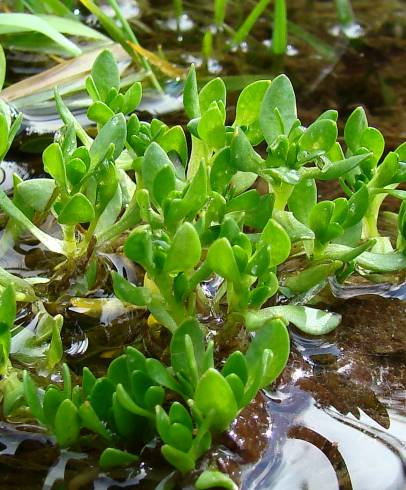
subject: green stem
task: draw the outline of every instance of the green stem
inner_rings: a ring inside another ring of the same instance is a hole
[[[121,44],[123,48],[132,58],[141,63],[157,90],[163,94],[163,90],[156,78],[148,61],[144,58],[136,54],[128,43],[129,40],[135,44],[139,45],[138,41],[121,12],[115,0],[109,0],[109,2],[122,24],[123,29],[118,28],[113,21],[95,4],[93,0],[80,0],[83,5],[94,15],[95,15],[103,27],[108,33],[112,39]]]
[[[285,210],[288,201],[294,189],[294,185],[282,182],[278,186],[274,185],[273,188],[275,196],[274,211],[281,211]]]
[[[254,25],[258,19],[262,14],[270,2],[270,0],[260,0],[255,6],[248,16],[244,23],[242,25],[234,36],[232,42],[235,45],[240,44],[248,35]]]
[[[187,317],[186,311],[184,305],[178,302],[175,298],[173,294],[173,282],[168,274],[162,273],[155,277],[154,280],[159,288],[160,292],[166,303],[168,307],[170,314],[179,326]]]
[[[133,227],[140,222],[141,219],[139,207],[134,194],[126,210],[120,220],[118,221],[109,228],[105,230],[98,235],[96,235],[97,241],[99,245],[105,242],[113,240],[115,238],[125,231]]]
[[[211,268],[208,266],[207,261],[203,262],[199,269],[195,271],[189,279],[189,292],[190,292],[194,291],[198,284],[205,280],[209,277],[212,272]]]
[[[117,0],[107,0],[112,7],[125,32],[130,40],[136,45],[140,45],[138,40],[125,17],[124,17],[120,8],[116,1]],[[141,62],[144,68],[147,72],[156,90],[162,93],[164,92],[155,75],[149,62],[143,57],[141,57]]]
[[[339,22],[341,26],[347,26],[353,24],[355,19],[350,0],[335,0],[336,6],[337,15]]]
[[[76,251],[75,229],[75,225],[67,225],[62,227],[63,229],[64,241],[66,253],[68,257],[72,257],[75,255]]]
[[[272,34],[272,51],[273,55],[278,56],[282,56],[286,54],[287,48],[287,13],[286,4],[285,0],[275,0],[274,11],[273,36]]]
[[[214,7],[214,18],[217,28],[221,28],[223,26],[225,18],[226,11],[228,0],[215,0]]]

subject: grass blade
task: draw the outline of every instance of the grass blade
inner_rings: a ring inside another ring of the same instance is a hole
[[[33,31],[38,32],[51,39],[57,44],[66,50],[71,56],[79,56],[82,52],[80,48],[60,33],[45,20],[35,15],[20,13],[5,13],[0,15],[0,33],[20,32]]]
[[[285,0],[275,0],[274,13],[273,33],[272,38],[272,53],[276,56],[281,56],[285,54],[287,50],[287,13],[286,4]]]
[[[264,11],[270,2],[270,0],[260,0],[255,6],[242,25],[239,29],[234,36],[232,41],[233,45],[237,45],[244,41],[250,32],[252,28]]]

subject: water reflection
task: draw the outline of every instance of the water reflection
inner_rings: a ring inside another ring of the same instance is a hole
[[[243,474],[242,489],[303,490],[400,490],[406,488],[406,392],[405,388],[406,342],[401,333],[405,331],[404,302],[370,297],[335,306],[343,315],[343,324],[336,333],[322,338],[310,338],[292,330],[293,350],[289,364],[280,381],[278,390],[268,393],[268,410],[272,418],[272,432],[268,445],[259,462]],[[396,344],[397,348],[388,350],[389,344]]]

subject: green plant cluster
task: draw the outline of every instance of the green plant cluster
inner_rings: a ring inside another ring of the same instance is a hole
[[[211,446],[212,436],[226,430],[239,413],[256,395],[258,390],[269,385],[283,370],[289,351],[289,338],[285,324],[279,320],[268,322],[254,338],[245,355],[238,351],[231,354],[225,362],[221,370],[214,368],[213,341],[206,346],[204,333],[197,320],[187,320],[177,329],[170,342],[171,367],[167,368],[157,359],[144,357],[143,353],[132,347],[127,347],[124,354],[112,361],[104,377],[97,379],[88,368],[84,368],[82,386],[73,386],[67,365],[63,369],[64,385],[62,389],[53,385],[48,386],[43,395],[39,396],[38,390],[30,375],[25,371],[23,383],[25,398],[34,417],[44,426],[53,431],[60,447],[71,447],[78,444],[82,429],[87,429],[101,437],[108,446],[101,455],[100,464],[104,468],[136,461],[137,457],[114,447],[125,442],[133,447],[138,443],[145,443],[158,433],[163,443],[161,450],[166,460],[183,474],[195,469],[196,462]],[[172,400],[169,410],[165,409],[169,393]]]
[[[97,137],[90,139],[56,92],[57,107],[66,126],[43,154],[44,169],[50,177],[23,181],[15,179],[12,199],[0,190],[0,206],[9,218],[0,241],[0,251],[28,231],[47,248],[63,257],[56,269],[66,273],[72,282],[81,281],[83,295],[92,289],[102,253],[123,246],[124,254],[145,272],[137,285],[112,270],[113,293],[124,303],[148,312],[152,319],[172,334],[169,367],[131,347],[109,365],[106,376],[97,379],[85,368],[81,385],[72,388],[68,366],[64,367],[64,389],[51,385],[43,392],[26,372],[22,384],[14,381],[8,412],[26,401],[34,418],[54,433],[60,446],[76,446],[87,429],[103,439],[108,447],[101,456],[102,468],[135,461],[131,446],[159,434],[165,459],[183,473],[190,471],[211,445],[212,436],[227,429],[242,408],[283,371],[289,352],[288,322],[309,334],[327,334],[339,325],[340,315],[304,305],[334,276],[341,282],[351,275],[395,274],[406,269],[406,224],[405,191],[396,188],[405,181],[406,143],[384,157],[384,139],[377,129],[369,127],[363,109],[357,108],[345,123],[343,147],[338,140],[337,111],[327,111],[305,128],[298,119],[294,89],[286,76],[252,83],[239,95],[234,123],[226,123],[226,87],[220,78],[212,80],[199,91],[193,66],[185,82],[184,101],[190,137],[181,126],[169,127],[160,120],[141,121],[134,112],[143,96],[139,82],[121,94],[119,70],[111,53],[104,50],[97,59],[85,86],[92,100],[87,116],[97,124]],[[220,369],[213,364],[213,342],[205,343],[206,329],[198,322],[203,309],[222,319],[225,335],[241,324],[254,333],[246,353],[233,352]],[[13,282],[18,300],[39,301],[33,277],[29,282],[0,269],[0,286],[5,296],[13,294],[9,286]],[[399,213],[391,213],[392,236],[380,236],[378,225],[381,204],[387,195],[401,201]],[[6,313],[0,329],[1,369],[10,371],[8,357],[14,313]],[[318,184],[327,181],[342,186],[344,197],[320,201]],[[50,366],[61,359],[60,330],[54,318],[51,330]],[[47,219],[59,223],[59,238],[44,232],[41,226]],[[281,273],[282,266],[295,257],[301,265],[297,272]],[[213,472],[204,475],[199,488],[205,488],[222,477]],[[13,127],[5,116],[0,136],[9,142]],[[205,293],[205,287],[216,279],[219,285],[211,299]],[[279,294],[295,299],[292,304],[274,305]]]

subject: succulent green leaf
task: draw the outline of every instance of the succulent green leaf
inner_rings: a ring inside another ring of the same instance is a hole
[[[317,204],[317,187],[314,179],[303,179],[295,186],[288,201],[288,205],[289,209],[300,223],[308,224],[311,210]]]
[[[194,357],[199,370],[201,370],[204,353],[204,335],[201,327],[198,321],[194,319],[190,319],[183,322],[173,334],[170,345],[171,359],[171,365],[176,373],[182,373],[190,378],[191,376],[189,363],[187,358],[185,340],[187,335],[192,341],[194,352]]]
[[[360,144],[363,132],[368,128],[368,122],[366,117],[365,110],[361,107],[357,107],[352,113],[349,117],[345,125],[344,132],[344,136],[345,142],[350,150],[355,153],[360,146]]]
[[[288,235],[292,243],[297,242],[301,240],[311,240],[315,238],[314,232],[307,226],[302,223],[296,219],[293,213],[285,211],[279,211],[275,216],[276,221],[282,226]]]
[[[220,78],[216,78],[209,81],[201,90],[199,94],[199,103],[201,114],[204,115],[209,109],[213,102],[217,102],[221,101],[225,107],[226,103],[226,87],[223,80]]]
[[[186,167],[188,158],[188,150],[186,137],[182,127],[178,125],[170,128],[157,139],[157,143],[161,146],[164,151],[169,154],[170,152],[175,151],[178,155],[182,163],[183,167]]]
[[[122,111],[125,115],[133,112],[137,108],[141,101],[142,97],[142,85],[140,82],[136,82],[131,85],[125,93],[124,96]]]
[[[224,124],[225,120],[224,116],[218,105],[215,104],[208,109],[201,117],[197,127],[199,137],[207,144],[209,148],[220,149],[224,147],[226,142],[226,133]]]
[[[171,405],[169,412],[169,417],[171,425],[175,423],[180,423],[191,431],[193,430],[193,425],[191,417],[189,413],[184,406],[180,403],[175,401]]]
[[[114,88],[118,91],[120,86],[120,76],[117,64],[115,58],[110,50],[103,50],[98,56],[93,64],[91,72],[92,78],[100,96],[102,101],[105,102],[111,89]]]
[[[154,382],[163,386],[175,392],[182,394],[180,387],[175,378],[171,375],[167,369],[161,362],[156,359],[151,358],[146,360],[146,366],[147,372],[149,376]]]
[[[259,80],[250,84],[242,90],[238,99],[236,109],[236,117],[234,122],[234,126],[242,126],[246,127],[246,134],[252,145],[258,144],[264,139],[260,128],[259,119],[261,106],[265,93],[271,82],[267,80]]]
[[[216,273],[227,280],[237,283],[240,281],[240,274],[238,266],[234,256],[234,253],[229,241],[225,238],[220,238],[211,245],[208,251],[207,258],[207,262],[210,268]]]
[[[209,470],[205,470],[199,477],[195,482],[195,486],[197,490],[204,490],[212,488],[224,488],[228,490],[237,490],[238,486],[234,482],[229,476],[219,471]]]
[[[130,380],[128,368],[127,357],[126,355],[121,355],[113,360],[110,364],[107,371],[107,378],[111,381],[116,385],[120,383],[123,385],[126,390],[130,390]]]
[[[313,265],[301,271],[296,275],[288,277],[285,282],[285,286],[289,288],[294,294],[305,292],[335,274],[338,269],[342,267],[342,262],[338,260]]]
[[[255,374],[254,372],[260,368],[261,361],[265,350],[270,350],[273,355],[268,357],[269,361],[267,364],[261,381],[260,388],[263,388],[272,383],[281,373],[285,367],[289,356],[290,348],[290,339],[288,331],[284,322],[279,319],[274,319],[265,323],[256,333],[249,346],[245,356],[251,379]]]
[[[56,414],[61,404],[66,398],[65,394],[60,390],[54,386],[50,385],[47,389],[44,395],[43,404],[43,410],[44,416],[48,423],[50,427],[54,427],[55,419]]]
[[[154,263],[153,249],[151,231],[148,227],[143,226],[135,229],[126,240],[124,247],[124,252],[126,256],[135,262],[143,266],[143,267],[151,276],[155,266]]]
[[[241,128],[237,127],[231,142],[230,149],[230,161],[234,168],[241,171],[258,173],[259,170],[263,161],[259,154],[255,152],[248,138],[242,130]]]
[[[175,190],[175,172],[171,161],[163,149],[156,143],[152,142],[145,152],[141,170],[144,186],[149,192],[154,201],[161,205],[166,196],[172,191]],[[163,170],[165,172],[160,174]]]
[[[234,397],[238,407],[241,408],[245,407],[244,400],[244,394],[245,388],[243,383],[241,379],[234,373],[231,373],[228,375],[224,377],[232,390]]]
[[[56,322],[54,322],[52,328],[52,332],[51,341],[47,353],[47,362],[48,366],[52,369],[62,360],[63,354],[63,346],[61,337],[61,333]]]
[[[120,113],[111,118],[102,128],[99,132],[90,149],[90,154],[92,169],[105,158],[112,143],[114,146],[114,158],[116,159],[121,153],[124,147],[126,140],[127,129],[126,128],[126,121],[124,115]]]
[[[291,248],[291,243],[288,235],[282,226],[278,222],[273,219],[270,219],[264,229],[261,235],[261,242],[270,245],[270,267],[283,263],[289,256]]]
[[[341,316],[337,314],[304,306],[292,305],[284,305],[265,308],[257,312],[249,312],[244,315],[246,327],[250,330],[258,330],[268,320],[275,318],[280,318],[287,322],[291,323],[304,332],[311,335],[323,335],[328,333],[335,329],[339,324],[341,320]]]
[[[79,223],[86,223],[91,221],[94,219],[95,215],[94,209],[88,198],[84,194],[78,193],[72,196],[65,205],[60,212],[58,218],[58,223],[66,225],[75,225]]]
[[[336,110],[327,110],[321,114],[317,119],[316,121],[322,120],[325,119],[331,120],[335,122],[337,122],[338,116],[338,111]]]
[[[42,212],[48,207],[55,192],[55,181],[52,179],[39,178],[37,179],[27,180],[18,184],[15,190],[15,195],[24,202],[37,211]]]
[[[154,419],[154,415],[150,412],[144,408],[136,404],[121,384],[117,385],[116,393],[117,399],[121,406],[133,414],[138,415],[145,418]]]
[[[65,190],[67,186],[66,175],[66,171],[62,151],[60,145],[57,143],[53,143],[44,150],[43,157],[44,170],[52,176],[60,187]]]
[[[78,409],[78,413],[82,426],[98,434],[108,441],[111,440],[111,435],[102,422],[98,416],[96,412],[89,401],[85,401]]]
[[[138,287],[132,284],[124,278],[119,274],[113,271],[112,273],[113,283],[114,292],[118,299],[125,302],[139,306],[146,306],[151,303],[152,297],[151,293],[148,288],[142,287]]]
[[[314,232],[317,238],[320,242],[325,243],[333,238],[330,233],[330,224],[333,216],[334,210],[334,203],[331,201],[321,201],[313,207],[309,217],[309,225]]]
[[[184,475],[195,468],[195,462],[191,456],[187,453],[181,451],[169,445],[165,444],[161,449],[162,454],[167,461]]]
[[[80,431],[80,421],[77,408],[71,400],[65,399],[59,407],[56,413],[54,425],[54,432],[58,442],[61,447],[70,447],[76,442],[79,437]]]
[[[358,256],[356,260],[357,265],[358,265],[364,269],[375,272],[380,272],[380,273],[401,271],[406,269],[406,256],[400,252],[378,253],[370,252],[366,251]]]
[[[165,398],[165,389],[160,386],[150,386],[145,393],[144,397],[144,401],[146,408],[150,410],[154,410],[157,405],[163,405]]]
[[[79,158],[73,158],[67,163],[66,168],[66,173],[70,183],[75,186],[81,181],[85,174],[87,170],[86,164]]]
[[[110,419],[111,413],[112,397],[115,390],[115,384],[108,378],[104,377],[98,379],[95,383],[89,398],[90,403],[97,415],[101,420],[106,421]]]
[[[183,452],[187,453],[190,449],[192,445],[192,440],[193,438],[191,430],[179,423],[176,422],[171,424],[169,431],[168,443],[172,446]]]
[[[87,399],[89,397],[92,390],[96,381],[96,378],[89,368],[85,366],[83,369],[82,380],[82,387],[84,395]]]
[[[385,145],[384,137],[380,131],[372,127],[367,127],[362,133],[360,141],[360,146],[365,148],[373,153],[372,161],[373,166],[376,166],[382,155],[384,151]]]
[[[48,426],[49,421],[45,419],[43,408],[38,393],[38,389],[36,385],[27,371],[24,371],[23,376],[23,381],[24,393],[25,399],[30,409],[32,414],[43,426]]]
[[[101,455],[99,461],[100,466],[102,470],[108,470],[112,468],[120,467],[124,466],[128,466],[137,462],[139,458],[138,456],[125,451],[120,450],[116,448],[106,448]]]
[[[289,79],[284,75],[280,75],[272,81],[265,94],[262,102],[259,119],[262,132],[269,146],[272,144],[279,134],[284,134],[288,136],[297,118],[296,99],[293,87]]]
[[[184,87],[183,100],[183,104],[187,115],[191,120],[200,116],[200,107],[197,83],[195,66],[192,64],[189,70],[185,83]]]
[[[226,377],[230,374],[234,373],[239,377],[244,384],[247,382],[248,376],[248,367],[245,356],[239,351],[235,351],[228,357],[223,367],[221,372],[224,377]]]
[[[229,425],[236,416],[238,412],[238,407],[232,390],[227,382],[224,378],[217,370],[210,368],[201,377],[196,388],[194,399],[197,409],[206,417],[213,413],[214,415],[210,422],[210,427],[217,432],[221,432],[227,429]]]
[[[90,120],[102,125],[106,124],[113,116],[114,118],[114,113],[111,108],[104,103],[105,102],[97,101],[90,106],[87,112],[87,116]]]
[[[317,179],[322,180],[333,180],[345,175],[365,161],[369,158],[371,154],[368,153],[360,155],[355,155],[340,161],[336,161],[326,164],[320,172],[316,176]]]
[[[316,121],[308,127],[305,133],[300,138],[298,143],[301,150],[304,150],[313,153],[322,151],[324,152],[328,152],[336,141],[338,133],[336,122],[329,119],[323,119]]]
[[[201,247],[199,235],[194,227],[191,223],[185,222],[180,226],[176,232],[168,252],[165,263],[164,270],[170,273],[190,270],[196,266],[200,260],[201,254]]]
[[[360,221],[365,214],[368,208],[369,202],[369,194],[368,189],[366,185],[362,185],[357,192],[352,195],[348,202],[348,214],[346,219],[342,225],[346,228],[353,226]]]

